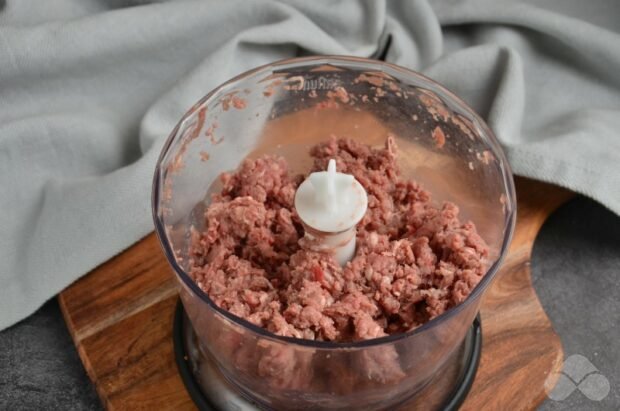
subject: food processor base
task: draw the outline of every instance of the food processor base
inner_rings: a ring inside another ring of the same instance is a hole
[[[173,333],[175,357],[180,375],[190,396],[200,411],[250,411],[266,409],[245,396],[224,377],[210,359],[202,353],[198,346],[192,326],[186,315],[182,305],[179,300],[175,313]],[[477,316],[460,346],[450,357],[434,379],[420,391],[401,405],[399,409],[409,411],[421,409],[457,410],[463,402],[469,392],[477,371],[481,354],[482,336],[480,317]]]

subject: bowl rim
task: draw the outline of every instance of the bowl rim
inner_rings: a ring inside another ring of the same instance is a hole
[[[361,57],[332,55],[287,58],[259,66],[244,72],[219,85],[195,103],[183,116],[176,125],[164,143],[156,164],[152,185],[151,205],[156,234],[168,262],[185,286],[225,320],[257,335],[261,338],[316,349],[338,349],[349,350],[359,348],[378,347],[415,336],[440,325],[456,315],[480,296],[494,278],[506,255],[514,233],[517,209],[514,179],[511,167],[495,135],[486,123],[470,106],[444,86],[420,73],[388,62]],[[160,216],[160,194],[159,189],[162,176],[162,161],[178,135],[179,129],[194,112],[222,90],[245,78],[263,71],[274,71],[283,66],[299,67],[305,65],[337,65],[356,64],[367,65],[369,70],[375,70],[381,72],[384,67],[406,76],[413,77],[437,89],[476,120],[493,151],[493,154],[501,164],[502,176],[507,196],[506,200],[505,229],[499,256],[491,265],[478,283],[464,301],[418,327],[409,331],[361,341],[339,342],[311,340],[277,335],[245,320],[216,305],[209,297],[178,264],[172,247],[167,237],[164,223]]]

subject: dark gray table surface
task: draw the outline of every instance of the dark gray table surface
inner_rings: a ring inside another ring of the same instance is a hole
[[[548,399],[541,406],[541,410],[582,410],[593,409],[620,410],[620,218],[593,201],[580,196],[562,207],[546,222],[535,244],[532,266],[534,284],[543,305],[562,340],[566,358],[580,354],[598,370],[588,369],[591,374],[599,374],[608,381],[611,388],[607,396],[599,401],[591,401],[582,391],[588,392],[587,382],[582,384],[588,377],[576,376],[574,386],[564,386],[565,392],[560,394],[568,397],[560,401]],[[96,392],[87,377],[62,319],[57,302],[54,298],[26,320],[0,333],[0,410],[96,410],[101,408]],[[604,391],[605,380],[597,377],[589,392]]]

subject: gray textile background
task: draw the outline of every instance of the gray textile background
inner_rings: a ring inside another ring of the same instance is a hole
[[[386,60],[423,72],[447,86],[485,116],[503,144],[516,173],[560,184],[593,197],[620,215],[620,139],[617,134],[620,126],[620,3],[614,0],[598,1],[557,0],[536,2],[496,1],[288,1],[175,1],[126,7],[127,0],[7,0],[0,14],[0,330],[23,318],[77,278],[142,237],[152,229],[149,196],[153,166],[162,143],[184,111],[209,90],[230,77],[255,66],[301,53],[372,55],[383,32],[392,33],[393,41]]]

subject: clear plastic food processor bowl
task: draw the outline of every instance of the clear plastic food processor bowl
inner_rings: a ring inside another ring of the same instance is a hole
[[[422,75],[388,63],[351,57],[309,57],[278,62],[249,71],[223,84],[200,100],[180,121],[166,142],[157,164],[153,189],[153,208],[156,230],[167,258],[178,280],[182,302],[196,334],[200,348],[214,362],[225,377],[246,396],[267,407],[278,409],[389,409],[413,396],[440,374],[446,361],[462,342],[478,311],[482,296],[493,280],[510,241],[515,221],[515,194],[511,171],[496,138],[483,121],[461,100],[443,87]],[[393,135],[399,148],[399,162],[404,174],[413,178],[431,193],[435,202],[452,201],[460,207],[462,221],[472,220],[491,249],[491,264],[486,275],[463,303],[410,332],[366,341],[339,343],[304,340],[276,336],[217,307],[187,274],[189,235],[191,225],[199,229],[204,227],[203,215],[211,191],[217,190],[219,173],[236,169],[244,158],[270,153],[280,154],[288,160],[293,172],[308,172],[311,164],[307,149],[333,135],[354,138],[365,144],[383,145],[388,134]],[[388,371],[394,368],[402,371],[391,375]]]

